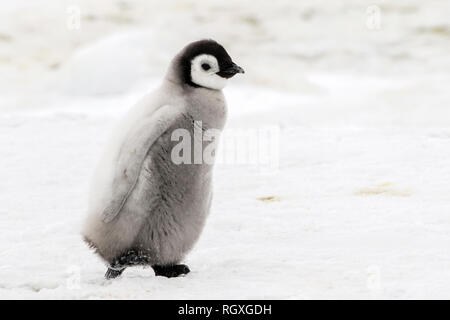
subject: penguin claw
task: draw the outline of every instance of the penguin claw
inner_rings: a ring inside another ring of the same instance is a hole
[[[151,266],[154,270],[156,276],[163,276],[169,278],[175,277],[184,276],[190,272],[190,270],[187,265],[181,264],[180,265],[162,266]]]
[[[118,277],[122,274],[125,269],[125,268],[117,270],[115,269],[108,268],[107,272],[105,274],[105,278],[108,280],[113,279]]]

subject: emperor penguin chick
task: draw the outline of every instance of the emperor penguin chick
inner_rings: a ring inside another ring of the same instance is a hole
[[[88,215],[82,232],[84,239],[109,266],[105,276],[109,279],[119,276],[126,267],[141,265],[153,267],[156,275],[173,277],[189,273],[189,267],[180,263],[199,237],[210,209],[212,194],[212,162],[198,161],[196,146],[200,145],[203,151],[211,142],[217,145],[217,141],[198,140],[198,129],[201,133],[211,129],[222,130],[225,123],[227,109],[222,91],[228,79],[239,73],[244,73],[243,69],[234,63],[224,48],[214,40],[201,40],[188,45],[172,60],[166,76],[158,89],[138,102],[120,122],[109,142],[100,162],[95,171],[90,193]],[[173,161],[174,147],[178,147],[183,133],[192,138],[187,144],[188,148],[182,149],[183,157],[192,161]]]

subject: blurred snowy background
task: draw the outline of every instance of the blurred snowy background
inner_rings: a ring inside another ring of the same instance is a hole
[[[0,191],[0,298],[426,298],[450,298],[450,2],[443,0],[347,1],[186,1],[105,1],[1,0],[0,5]],[[246,69],[245,76],[235,78],[225,90],[230,110],[228,128],[258,128],[272,126],[280,127],[279,172],[269,174],[245,165],[217,165],[215,181],[216,192],[211,216],[199,243],[186,260],[193,272],[183,279],[156,279],[150,270],[128,269],[122,278],[112,282],[103,281],[104,265],[84,246],[78,233],[86,208],[87,188],[91,172],[114,123],[140,97],[158,84],[171,58],[188,42],[202,38],[212,38],[223,44],[235,61]]]

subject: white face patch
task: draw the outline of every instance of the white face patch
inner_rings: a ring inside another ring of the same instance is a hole
[[[227,83],[227,79],[223,78],[216,74],[216,73],[220,71],[219,65],[217,60],[214,56],[206,54],[202,54],[195,57],[191,62],[191,76],[192,82],[200,86],[212,89],[220,90],[224,88]]]

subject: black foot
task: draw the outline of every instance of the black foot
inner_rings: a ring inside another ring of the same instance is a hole
[[[113,269],[109,268],[108,269],[105,275],[106,280],[107,279],[113,279],[121,275],[125,269],[125,268],[118,270]]]
[[[180,265],[162,266],[155,265],[151,267],[155,270],[154,271],[156,276],[164,276],[169,278],[173,277],[177,277],[181,275],[185,275],[189,273],[190,271],[188,267],[188,266],[181,264]]]
[[[117,257],[110,265],[112,269],[119,270],[123,268],[128,267],[140,265],[147,265],[149,261],[149,258],[145,252],[133,250],[128,250],[123,254]]]
[[[148,255],[143,251],[131,249],[119,256],[111,262],[109,267],[105,275],[105,279],[112,279],[117,277],[121,275],[127,266],[128,267],[140,265],[148,265],[149,261]]]

